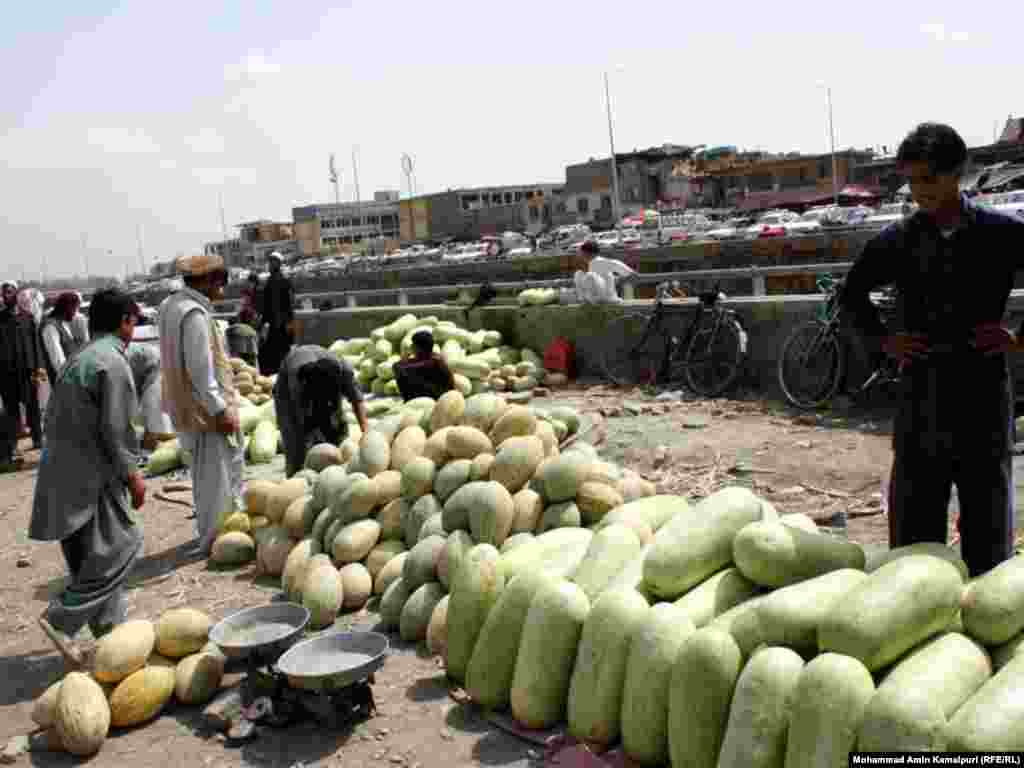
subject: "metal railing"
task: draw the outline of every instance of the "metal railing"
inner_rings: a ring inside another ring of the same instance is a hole
[[[696,280],[709,280],[720,281],[751,278],[754,284],[752,296],[767,296],[766,278],[776,275],[813,274],[846,274],[853,262],[837,262],[813,264],[692,270],[652,273],[638,273],[626,281],[620,281],[624,298],[630,300],[635,299],[635,286],[657,285],[662,282],[676,280],[684,283]],[[296,295],[296,303],[300,304],[306,300],[314,303],[325,300],[343,300],[348,309],[360,306],[359,300],[395,296],[398,306],[407,306],[411,296],[449,296],[465,290],[472,292],[482,288],[483,283],[462,283],[430,286],[419,286],[353,291],[336,291],[305,293]],[[491,283],[492,287],[499,292],[516,292],[530,288],[564,288],[574,286],[574,281],[570,277],[546,280]],[[228,300],[218,303],[219,307],[236,307],[240,300]]]

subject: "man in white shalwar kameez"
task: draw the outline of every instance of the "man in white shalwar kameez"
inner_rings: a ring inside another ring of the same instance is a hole
[[[191,469],[199,553],[208,556],[222,519],[241,507],[241,490],[244,465],[243,440],[239,422],[238,401],[223,333],[213,317],[212,301],[222,298],[228,275],[219,256],[198,255],[178,259],[176,266],[186,286],[168,298],[160,307],[159,320],[160,353],[164,411],[169,415],[178,435],[180,447],[192,454]]]
[[[619,260],[611,259],[599,256],[597,244],[588,240],[580,249],[581,254],[592,256],[587,272],[575,271],[574,281],[578,299],[581,303],[595,304],[622,303],[616,289],[616,277],[636,274],[634,270]]]

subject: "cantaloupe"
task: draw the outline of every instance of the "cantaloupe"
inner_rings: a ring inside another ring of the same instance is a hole
[[[301,602],[301,592],[306,570],[312,557],[321,551],[320,544],[310,539],[304,539],[293,547],[286,560],[282,575],[282,591],[294,602]]]
[[[464,395],[457,390],[451,390],[442,395],[438,400],[431,414],[431,426],[432,432],[437,432],[445,427],[456,426],[460,424],[466,407],[466,401]]]
[[[332,625],[335,621],[344,601],[343,583],[339,573],[328,560],[322,564],[311,564],[307,570],[302,584],[302,604],[310,613],[309,625],[311,629],[320,629]]]
[[[533,532],[537,530],[544,510],[544,500],[536,491],[529,488],[523,488],[513,495],[513,522],[510,530],[510,534]]]
[[[435,465],[442,466],[451,458],[447,451],[447,438],[453,427],[448,426],[431,433],[424,446],[421,453],[422,456],[431,460]]]
[[[386,627],[392,629],[399,629],[402,610],[412,593],[399,574],[387,587],[384,591],[380,601],[379,610],[382,624]]]
[[[188,705],[201,705],[210,701],[219,689],[224,669],[224,660],[211,654],[200,652],[186,657],[179,662],[176,669],[175,695],[179,702]]]
[[[264,480],[252,480],[247,482],[246,488],[244,494],[244,502],[247,514],[251,516],[266,516],[266,511],[268,498],[271,492],[277,487],[277,483]]]
[[[211,549],[210,561],[220,566],[234,566],[246,564],[255,558],[256,550],[255,542],[248,534],[239,532],[223,533],[215,539]]]
[[[576,502],[580,510],[584,524],[592,525],[601,521],[610,511],[623,505],[624,499],[615,487],[596,482],[584,482],[579,487]]]
[[[416,499],[432,491],[437,469],[437,465],[430,459],[424,456],[420,456],[409,461],[402,470],[401,492],[403,497],[411,500]]]
[[[377,492],[376,505],[381,507],[385,506],[401,496],[401,473],[395,470],[387,470],[380,473],[374,477],[374,481],[377,487]]]
[[[367,567],[359,563],[351,563],[339,569],[339,576],[341,580],[343,600],[342,607],[347,611],[359,610],[365,606],[373,590],[373,578]]]
[[[427,441],[427,434],[418,426],[411,426],[402,430],[396,437],[391,447],[390,468],[397,471],[401,471],[409,461],[421,455]]]
[[[441,513],[443,508],[435,495],[428,493],[418,498],[413,504],[403,511],[405,515],[402,520],[403,536],[406,546],[410,549],[418,543],[423,529],[428,520]]]
[[[492,427],[489,435],[492,442],[495,446],[499,446],[510,437],[532,435],[536,432],[537,420],[536,416],[530,408],[522,405],[509,405]]]
[[[89,756],[98,752],[106,738],[111,720],[110,708],[103,690],[98,683],[87,675],[79,672],[71,672],[64,679],[58,692],[54,718],[54,725],[65,750],[77,756]]]
[[[249,533],[251,530],[251,521],[249,515],[243,512],[235,512],[226,517],[220,527],[220,532],[236,532]]]
[[[407,550],[403,541],[395,539],[388,539],[390,540],[381,541],[373,548],[365,560],[364,564],[371,577],[375,578],[380,571],[392,558]]]
[[[410,551],[404,563],[402,576],[411,591],[415,591],[425,583],[437,581],[437,563],[444,551],[446,544],[445,537],[438,535],[432,535],[418,542]]]
[[[363,436],[360,442],[359,452],[361,466],[368,477],[372,478],[389,468],[391,461],[390,442],[380,433],[372,429]]]
[[[162,656],[173,659],[178,659],[200,650],[207,642],[212,621],[206,613],[192,608],[177,608],[164,612],[155,624],[156,650]]]
[[[464,459],[471,460],[482,453],[494,453],[494,446],[487,434],[472,426],[453,426],[446,434],[446,440],[445,449],[449,459]]]
[[[117,683],[144,666],[147,659],[156,645],[156,634],[154,624],[147,620],[131,620],[117,626],[97,642],[93,674],[97,681],[104,683]]]
[[[494,454],[486,453],[477,456],[473,461],[469,481],[480,481],[489,479],[495,458]]]
[[[266,533],[261,536],[257,548],[257,560],[262,573],[273,576],[278,576],[282,574],[289,554],[295,543],[286,529],[280,526],[270,526],[265,529]]]
[[[400,553],[388,561],[385,565],[378,573],[374,580],[374,588],[373,593],[376,595],[383,595],[389,586],[396,580],[401,577],[404,567],[404,563],[408,555],[407,551]]]
[[[442,504],[458,489],[470,481],[473,462],[469,459],[457,459],[449,462],[437,472],[434,482],[433,492]]]
[[[545,509],[537,529],[540,534],[558,528],[574,528],[582,526],[582,517],[575,500],[549,504]]]
[[[263,514],[273,523],[281,522],[287,509],[292,502],[308,493],[308,485],[304,479],[292,478],[278,484],[268,493]]]
[[[309,449],[306,455],[305,466],[310,469],[318,473],[329,466],[341,464],[341,455],[338,447],[328,443],[322,443],[315,445]]]
[[[592,461],[590,458],[574,452],[567,452],[546,461],[538,469],[539,479],[542,486],[545,499],[550,503],[566,502],[575,499],[585,473]]]
[[[490,471],[491,480],[500,483],[511,493],[515,493],[522,489],[533,476],[544,457],[544,446],[542,441],[534,435],[507,438],[499,447]]]
[[[402,496],[384,505],[378,513],[375,518],[381,526],[381,540],[403,539],[404,535],[402,521],[413,504]]]
[[[332,545],[332,553],[334,558],[338,563],[343,564],[358,562],[364,559],[378,542],[380,538],[381,526],[377,521],[371,519],[355,521],[344,526],[336,535]]]
[[[314,511],[316,506],[312,503],[312,494],[306,494],[292,502],[287,509],[281,523],[288,531],[292,538],[299,539],[310,533],[319,510]]]
[[[110,696],[109,703],[111,715],[111,725],[118,727],[129,727],[149,721],[158,715],[174,694],[176,679],[175,665],[168,663],[148,664],[130,675],[119,683]]]
[[[466,554],[474,545],[472,538],[467,531],[453,531],[446,539],[444,548],[437,560],[437,573],[438,579],[449,591],[454,582],[456,573]]]
[[[402,609],[399,621],[400,637],[407,642],[418,642],[425,639],[430,620],[437,605],[445,596],[445,590],[441,584],[432,581],[422,584],[412,592]]]

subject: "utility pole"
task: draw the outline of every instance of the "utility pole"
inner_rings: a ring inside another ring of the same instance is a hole
[[[619,213],[620,207],[620,200],[616,157],[615,153],[613,135],[612,117],[611,113],[609,80],[607,70],[604,74],[604,81],[606,100],[606,107],[608,126],[610,149],[611,182],[612,190],[612,208],[613,222],[616,228],[618,228],[620,219]]]
[[[352,152],[353,173],[355,189],[355,206],[359,223],[360,229],[363,224],[363,213],[359,185],[357,164],[356,155],[357,148],[353,145]]]
[[[827,85],[827,100],[830,140],[832,168],[832,178],[834,205],[838,207],[839,201],[838,184],[837,161],[835,150],[835,139],[834,132],[831,87]]]
[[[225,243],[228,239],[228,233],[226,225],[226,220],[223,202],[223,198],[222,193],[219,193],[219,210],[222,229],[222,236]]]
[[[143,249],[141,223],[137,223],[137,235],[138,253],[141,272],[141,276],[145,276],[146,272],[146,268]]]
[[[329,179],[333,186],[336,206],[340,204],[339,174],[336,169],[335,162],[335,155],[331,153],[329,161]]]

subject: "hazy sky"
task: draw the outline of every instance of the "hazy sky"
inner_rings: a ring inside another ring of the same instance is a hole
[[[616,146],[619,151],[669,142],[822,153],[828,146],[824,82],[832,85],[838,146],[894,145],[912,124],[927,119],[951,122],[973,146],[989,142],[1011,112],[1022,113],[1019,41],[1024,6],[1018,3],[912,2],[635,3],[521,2],[268,2],[58,0],[10,4],[0,27],[0,62],[3,68],[0,144],[5,170],[0,179],[6,275],[39,277],[45,259],[50,276],[83,271],[82,235],[87,235],[89,271],[110,273],[139,268],[137,230],[141,228],[146,264],[196,250],[222,233],[218,196],[222,194],[228,227],[260,217],[290,221],[292,205],[331,201],[327,156],[336,151],[344,200],[353,198],[351,148],[356,144],[362,197],[403,184],[399,156],[412,155],[420,192],[459,186],[564,180],[564,165],[608,153],[602,72],[610,69]]]

